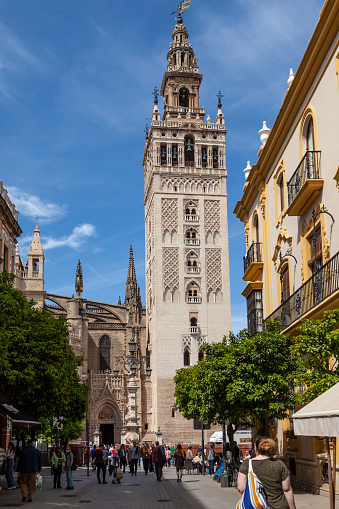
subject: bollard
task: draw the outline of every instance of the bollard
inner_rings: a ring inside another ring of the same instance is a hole
[[[228,477],[227,473],[222,473],[220,477],[220,483],[222,488],[225,488],[230,487],[229,477]]]

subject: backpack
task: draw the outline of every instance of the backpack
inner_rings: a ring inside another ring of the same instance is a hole
[[[150,458],[149,452],[147,451],[145,451],[144,454],[144,459],[147,460]]]
[[[164,465],[166,463],[166,459],[165,454],[164,447],[159,445],[158,448],[158,459],[159,463]]]

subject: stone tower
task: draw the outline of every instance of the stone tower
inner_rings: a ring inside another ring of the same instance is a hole
[[[144,152],[144,188],[146,259],[146,281],[147,347],[151,358],[152,378],[152,392],[150,426],[155,433],[160,428],[165,442],[182,441],[187,442],[200,440],[200,432],[193,432],[193,422],[185,420],[174,408],[174,385],[173,378],[177,369],[196,363],[202,355],[200,348],[203,342],[218,342],[231,330],[227,204],[225,149],[225,120],[220,99],[215,123],[211,123],[210,116],[205,120],[205,110],[199,105],[199,90],[202,79],[192,45],[188,43],[188,32],[179,15],[167,56],[168,64],[163,79],[160,92],[164,99],[164,112],[161,120],[156,88],[151,128],[147,134]]]
[[[25,268],[20,258],[18,249],[16,255],[16,273],[17,277],[15,280],[15,287],[24,293],[28,300],[33,299],[39,308],[43,306],[46,292],[44,290],[44,253],[40,237],[40,231],[37,224],[36,226],[31,244],[29,247],[28,260]]]

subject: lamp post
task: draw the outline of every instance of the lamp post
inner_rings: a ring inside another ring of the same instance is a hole
[[[123,355],[115,357],[117,366],[113,371],[114,376],[117,378],[120,373],[119,365],[121,365],[123,370],[129,375],[129,381],[127,386],[128,390],[128,410],[127,414],[128,422],[126,426],[131,432],[134,431],[139,435],[138,417],[137,410],[137,395],[138,385],[134,378],[141,369],[142,365],[146,363],[146,373],[147,377],[150,377],[152,371],[149,365],[149,356],[138,357],[137,344],[133,336],[128,343],[129,349],[129,355],[125,356]]]

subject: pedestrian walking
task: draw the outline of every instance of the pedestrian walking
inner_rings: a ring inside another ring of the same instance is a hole
[[[152,451],[152,462],[155,466],[156,474],[156,480],[160,482],[161,482],[162,474],[162,470],[166,460],[164,448],[161,444],[160,446],[158,441],[155,441],[155,446]]]
[[[182,482],[182,470],[185,463],[185,459],[181,444],[179,443],[174,453],[175,464],[176,468],[177,476],[177,482]]]
[[[126,449],[124,444],[121,444],[120,449],[119,447],[118,455],[120,464],[120,468],[125,474],[126,464]]]
[[[7,451],[6,456],[6,478],[7,482],[8,490],[11,490],[16,489],[15,482],[13,476],[14,461],[15,455],[15,447],[13,442],[9,442]]]
[[[147,443],[144,443],[141,451],[141,455],[143,462],[143,466],[146,476],[148,473],[151,456],[151,453],[149,447]]]
[[[54,474],[53,464],[52,461],[52,457],[55,452],[56,448],[56,444],[53,443],[51,448],[50,451],[49,455],[50,459],[51,472],[51,476],[55,475]]]
[[[137,444],[136,441],[133,441],[133,444],[129,451],[129,457],[131,470],[131,474],[133,477],[133,475],[137,476],[137,470],[138,464],[140,457],[140,448]]]
[[[66,458],[65,454],[61,451],[61,447],[57,446],[53,455],[52,456],[52,460],[54,475],[54,484],[53,489],[62,489],[61,484],[61,475],[65,468]]]
[[[20,476],[20,484],[22,497],[22,501],[26,501],[28,497],[28,502],[32,502],[32,498],[35,486],[36,476],[37,473],[41,473],[41,457],[39,451],[35,448],[33,444],[33,440],[29,439],[26,444],[26,447],[23,447],[19,457],[18,466],[18,473]]]
[[[4,464],[6,460],[6,453],[4,449],[0,447],[0,475],[2,469],[6,467],[5,466]],[[2,489],[2,485],[1,487],[2,482],[1,475],[0,476],[0,490]]]
[[[93,473],[96,469],[95,461],[94,461],[96,449],[96,445],[95,444],[91,450],[90,455],[91,453],[91,461],[92,471]]]
[[[192,474],[193,464],[193,455],[192,446],[189,446],[187,451],[186,458],[186,473],[188,474]]]
[[[169,467],[170,467],[172,455],[171,451],[168,445],[165,452],[166,462],[166,466]]]
[[[171,446],[170,449],[172,457],[172,465],[174,465],[174,455],[175,447],[173,446]]]
[[[246,459],[242,464],[238,476],[238,491],[243,494],[246,487],[248,471],[251,465],[254,473],[262,483],[269,507],[272,509],[295,509],[295,504],[293,491],[291,486],[289,470],[281,460],[273,457],[275,450],[275,442],[267,437],[259,437],[255,445],[256,457],[251,459]]]
[[[97,468],[97,476],[98,484],[108,484],[105,480],[106,471],[105,464],[105,460],[103,452],[103,446],[101,443],[98,448],[95,451],[95,456],[94,456],[96,468]],[[102,470],[103,474],[103,480],[101,483],[100,476],[100,470]]]
[[[212,476],[214,475],[214,469],[215,457],[214,446],[213,442],[210,446],[208,455],[209,467],[209,475]]]
[[[73,490],[74,488],[72,474],[72,465],[74,460],[73,458],[73,454],[71,449],[70,446],[67,446],[66,451],[66,461],[65,465],[66,477],[67,485],[66,489],[69,490]]]

